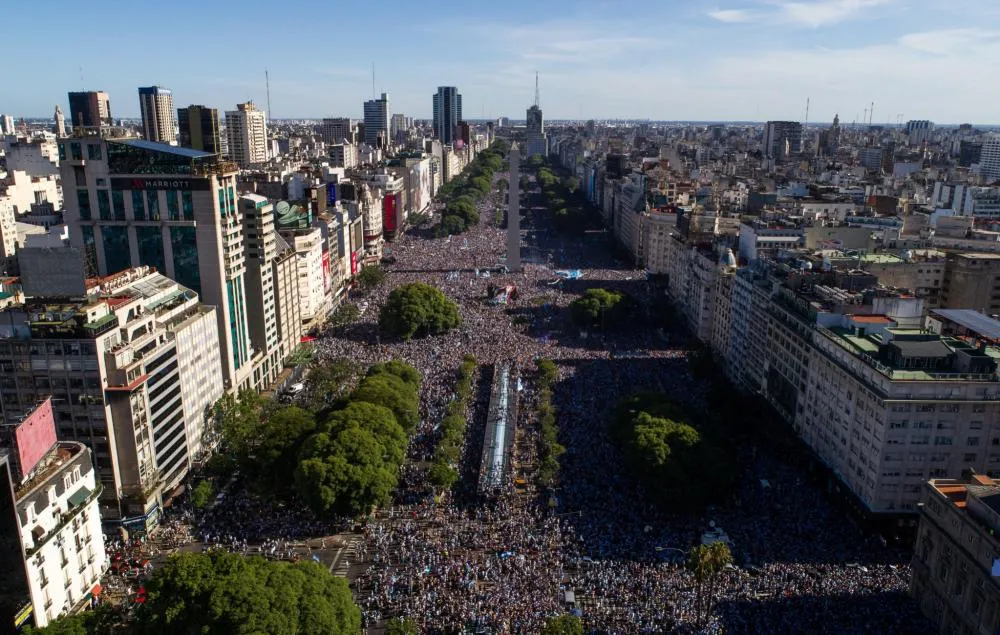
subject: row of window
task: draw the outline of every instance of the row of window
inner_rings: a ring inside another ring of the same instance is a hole
[[[96,189],[99,220],[172,221],[194,221],[194,206],[192,192],[171,190],[162,191],[167,213],[166,218],[161,218],[161,191],[151,190],[130,190],[131,210],[131,217],[128,216],[125,203],[125,193],[121,190]],[[85,220],[93,220],[90,192],[87,188],[81,188],[76,191],[80,219]]]

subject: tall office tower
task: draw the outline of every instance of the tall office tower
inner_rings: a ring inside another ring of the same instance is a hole
[[[519,224],[519,215],[520,175],[519,171],[520,151],[516,143],[511,148],[508,158],[510,167],[508,193],[509,200],[508,205],[507,258],[507,266],[510,272],[517,272],[521,271],[520,250],[521,238]]]
[[[254,106],[253,102],[237,104],[237,111],[226,111],[226,135],[228,142],[229,158],[242,168],[267,161],[267,130],[265,113]]]
[[[59,138],[66,137],[65,117],[59,104],[55,105],[53,133]]]
[[[99,486],[90,451],[81,443],[57,440],[51,398],[25,412],[7,428],[12,433],[8,448],[0,451],[0,561],[4,568],[0,583],[0,618],[6,626],[5,632],[19,631],[27,623],[42,629],[52,620],[89,602],[91,595],[100,592],[99,580],[107,565],[98,502]]]
[[[353,122],[348,118],[324,118],[322,122],[322,134],[324,142],[328,144],[343,144],[345,139],[352,144],[357,142],[354,129]]]
[[[13,116],[6,114],[0,114],[0,134],[9,135],[15,134],[15,125]]]
[[[433,128],[435,137],[439,139],[445,144],[452,144],[457,138],[457,132],[458,122],[462,120],[462,98],[455,87],[441,86],[433,97]]]
[[[1000,181],[1000,134],[992,134],[985,139],[982,145],[979,162],[981,175],[988,184],[996,181]]]
[[[934,123],[928,120],[911,120],[906,123],[905,130],[907,134],[907,143],[912,146],[921,144],[928,141],[935,128]]]
[[[365,132],[364,141],[368,146],[385,148],[389,146],[391,141],[389,125],[390,121],[390,111],[387,93],[382,93],[380,98],[364,102],[364,122]]]
[[[391,116],[390,134],[393,143],[400,144],[401,140],[405,140],[406,135],[409,127],[407,123],[407,118],[404,114],[398,113]]]
[[[4,390],[3,416],[9,419],[13,409],[52,394],[59,437],[86,443],[93,451],[104,493],[99,497],[104,520],[149,527],[156,524],[161,496],[180,483],[202,450],[207,410],[223,392],[216,309],[201,304],[195,292],[146,267],[123,270],[86,289],[81,270],[75,282],[71,273],[55,278],[47,275],[53,259],[66,266],[66,255],[81,259],[80,251],[27,248],[19,256],[29,301],[3,310],[0,341],[23,344],[0,348],[0,366],[34,368],[26,374],[14,369],[8,376],[15,386]],[[68,278],[76,288],[63,284]]]
[[[548,148],[547,139],[544,132],[544,123],[542,111],[540,108],[539,97],[538,77],[536,73],[535,100],[533,105],[526,110],[526,155],[529,157],[540,155],[544,156],[548,154]]]
[[[765,127],[763,146],[766,157],[778,160],[783,160],[800,153],[802,149],[802,126],[800,122],[782,121],[768,121]]]
[[[146,140],[162,143],[174,143],[176,139],[172,93],[169,89],[157,86],[138,88],[143,135]]]
[[[71,126],[74,128],[78,127],[91,128],[109,127],[113,124],[108,93],[101,91],[84,91],[82,92],[72,92],[68,93],[71,116]]]
[[[250,387],[252,353],[248,332],[245,298],[242,224],[237,204],[237,166],[210,153],[140,140],[121,139],[71,138],[59,142],[68,159],[60,164],[63,182],[75,184],[75,192],[65,195],[65,220],[70,229],[71,245],[83,249],[99,276],[141,264],[154,266],[168,277],[198,293],[204,303],[217,307],[219,338],[223,356],[223,375],[227,391]],[[85,162],[72,157],[88,157]]]
[[[186,108],[181,108],[177,110],[179,134],[179,142],[181,146],[215,154],[222,154],[218,110],[200,105],[191,105]]]

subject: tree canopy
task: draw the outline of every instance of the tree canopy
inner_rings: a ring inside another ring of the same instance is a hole
[[[378,265],[369,265],[361,268],[357,275],[357,282],[361,291],[368,292],[374,289],[381,284],[385,277],[385,273]]]
[[[479,153],[466,167],[463,173],[439,189],[437,199],[445,204],[438,230],[439,235],[450,235],[462,233],[478,223],[480,216],[475,204],[483,199],[490,193],[494,173],[502,168],[502,147],[498,144],[494,147]]]
[[[268,561],[260,557],[248,557],[221,551],[207,553],[187,553],[173,556],[162,566],[155,570],[146,584],[146,601],[136,613],[136,630],[141,633],[171,635],[187,633],[297,635],[353,635],[361,630],[361,616],[345,580],[332,575],[326,568],[313,562]]]
[[[446,297],[439,289],[426,284],[417,282],[403,285],[393,290],[390,294],[379,316],[379,327],[384,335],[405,339],[443,333],[460,325],[460,318],[457,305]]]
[[[598,328],[609,330],[625,326],[637,306],[631,297],[622,293],[602,288],[593,288],[585,291],[585,293],[570,304],[570,313],[573,320],[577,325],[583,328]]]
[[[541,635],[583,635],[584,631],[582,621],[579,617],[569,614],[547,618],[541,631]]]
[[[654,498],[662,502],[686,507],[701,507],[725,495],[735,475],[727,448],[706,422],[698,429],[691,423],[687,412],[661,393],[639,393],[623,400],[612,415],[611,426],[612,435],[623,450],[625,461]]]

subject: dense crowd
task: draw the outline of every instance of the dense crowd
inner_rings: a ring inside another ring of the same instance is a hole
[[[567,451],[554,501],[516,493],[512,486],[497,500],[469,506],[427,497],[423,470],[415,464],[405,468],[397,507],[367,525],[362,550],[369,565],[354,586],[368,626],[401,614],[415,619],[425,633],[449,633],[477,627],[497,632],[537,632],[546,617],[573,610],[581,614],[588,632],[696,632],[695,583],[677,556],[698,542],[711,521],[728,534],[737,563],[721,575],[716,607],[705,631],[735,633],[786,632],[920,632],[924,625],[905,592],[909,575],[905,555],[866,537],[826,500],[795,464],[746,443],[740,457],[744,473],[732,504],[695,516],[652,508],[621,466],[621,457],[604,430],[604,420],[619,398],[639,389],[659,389],[698,408],[704,408],[704,388],[690,376],[684,350],[670,344],[675,339],[653,328],[586,337],[569,326],[564,314],[576,291],[592,284],[626,291],[649,308],[649,292],[643,273],[615,262],[602,246],[554,237],[530,215],[523,225],[538,242],[524,253],[554,255],[525,263],[523,273],[504,272],[505,233],[493,221],[499,201],[495,193],[480,205],[481,224],[463,236],[433,240],[403,235],[389,246],[394,260],[384,284],[365,299],[372,308],[345,335],[320,339],[320,358],[346,357],[368,364],[390,358],[404,359],[423,373],[422,422],[410,450],[417,463],[433,455],[436,426],[452,396],[455,371],[467,352],[486,364],[511,360],[525,373],[539,356],[557,361],[562,375],[554,396]],[[417,280],[436,285],[459,305],[464,324],[447,335],[407,342],[381,341],[376,329],[378,309],[395,286]],[[507,306],[490,305],[485,294],[489,285],[517,285],[518,297]],[[582,269],[583,280],[561,280],[559,269]],[[530,408],[518,423],[531,437]],[[531,403],[530,383],[521,400]]]

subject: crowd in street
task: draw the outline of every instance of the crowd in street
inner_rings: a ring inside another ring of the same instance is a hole
[[[511,486],[499,499],[470,506],[427,497],[422,468],[405,467],[397,507],[367,524],[363,544],[365,569],[355,583],[355,593],[369,627],[397,614],[412,617],[426,633],[452,633],[473,627],[508,633],[537,632],[546,617],[572,611],[581,615],[588,633],[697,632],[696,587],[682,557],[713,521],[730,539],[736,565],[721,574],[715,608],[703,632],[919,633],[924,624],[905,592],[909,576],[906,555],[866,536],[824,497],[799,468],[761,448],[746,446],[740,459],[744,471],[732,504],[695,516],[653,508],[625,472],[620,455],[604,430],[607,415],[618,399],[638,389],[658,389],[696,407],[704,407],[704,387],[690,376],[685,351],[657,328],[585,338],[564,320],[568,304],[585,285],[619,288],[648,303],[644,273],[618,264],[600,246],[552,241],[541,250],[556,256],[525,263],[522,273],[504,272],[505,232],[492,223],[499,202],[495,193],[480,205],[481,224],[465,235],[432,240],[401,235],[389,248],[394,259],[385,283],[365,299],[372,308],[347,334],[319,340],[320,358],[346,357],[368,364],[391,358],[403,359],[422,372],[422,422],[410,451],[415,462],[428,459],[434,451],[435,428],[452,396],[456,369],[467,352],[486,364],[511,360],[525,373],[538,357],[552,358],[559,364],[561,379],[553,395],[566,448],[554,501],[518,494]],[[435,285],[459,305],[464,324],[447,335],[404,342],[380,340],[376,327],[378,309],[395,286],[417,280]],[[518,298],[506,307],[486,302],[487,285],[517,285]],[[563,281],[556,270],[570,267],[583,271],[582,281]],[[517,425],[531,429],[530,412],[523,412]],[[531,401],[530,383],[521,399]]]

